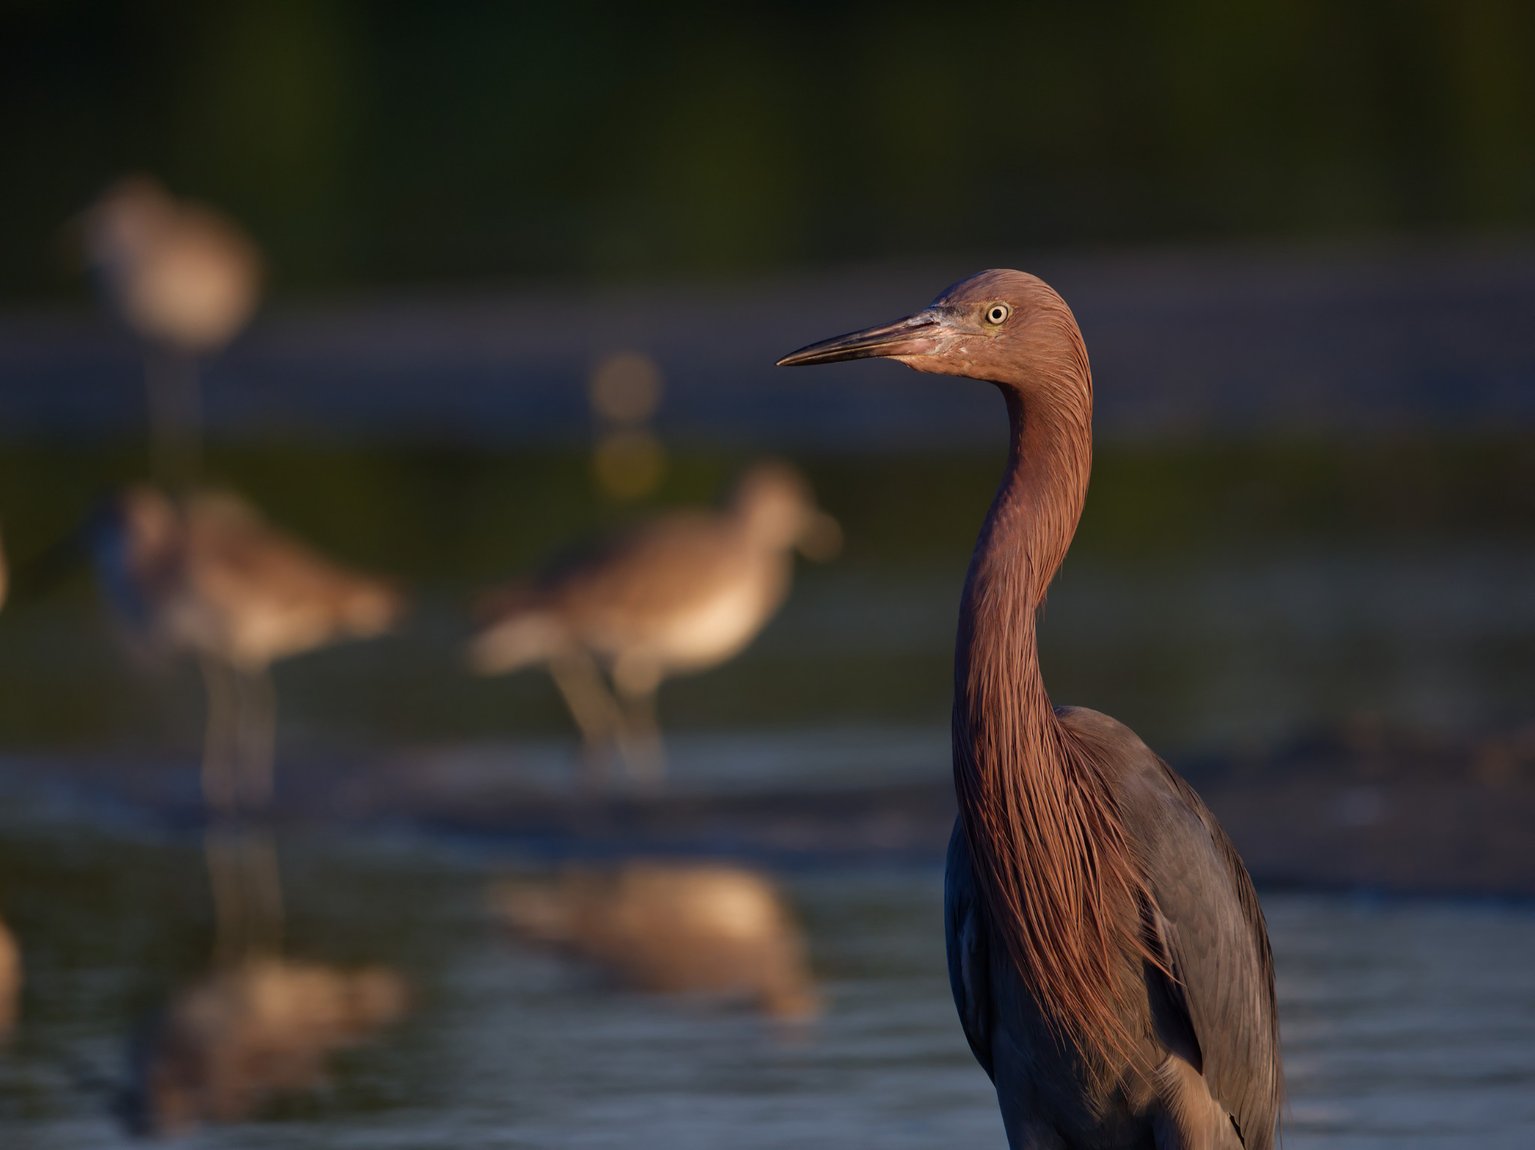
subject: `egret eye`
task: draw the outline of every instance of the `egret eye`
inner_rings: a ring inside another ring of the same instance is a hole
[[[1011,313],[1011,308],[1006,303],[998,302],[990,305],[985,312],[985,321],[992,325],[999,325],[1006,321]]]

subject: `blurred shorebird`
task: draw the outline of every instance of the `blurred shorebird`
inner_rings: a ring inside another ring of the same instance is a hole
[[[374,637],[391,629],[403,611],[403,596],[387,581],[337,565],[274,527],[246,502],[227,492],[196,492],[177,499],[152,486],[136,486],[119,493],[93,520],[90,541],[101,587],[127,632],[149,652],[197,657],[207,684],[209,709],[204,766],[205,794],[211,806],[226,811],[242,799],[264,805],[271,793],[274,701],[268,669],[277,661],[347,639]]]
[[[163,482],[192,484],[200,470],[201,405],[196,374],[197,358],[220,350],[246,325],[258,303],[263,267],[257,247],[234,223],[203,204],[176,199],[149,177],[132,175],[111,185],[78,220],[86,256],[110,310],[145,345],[149,411],[156,473]]]
[[[616,741],[632,773],[646,781],[657,782],[664,768],[655,711],[655,696],[664,678],[711,668],[735,656],[753,640],[785,600],[791,583],[793,549],[813,558],[828,558],[840,547],[841,531],[833,517],[818,509],[808,484],[795,469],[779,461],[754,465],[740,480],[727,507],[717,511],[674,511],[607,538],[545,569],[531,580],[485,597],[482,612],[490,621],[471,643],[470,662],[480,674],[498,674],[540,664],[548,667],[586,741],[589,756]]]
[[[818,1015],[821,1003],[809,968],[804,934],[776,885],[762,875],[731,865],[633,862],[614,868],[572,866],[552,881],[510,880],[494,891],[496,912],[518,937],[589,962],[632,989],[745,1005],[775,1019],[804,1022]]]

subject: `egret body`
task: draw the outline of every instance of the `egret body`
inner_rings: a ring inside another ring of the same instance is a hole
[[[1005,398],[1010,430],[1008,463],[971,560],[960,608],[952,721],[954,772],[960,810],[949,849],[945,907],[950,984],[971,1049],[994,1082],[1010,1144],[1016,1150],[1216,1150],[1269,1150],[1274,1146],[1282,1083],[1271,951],[1254,888],[1232,844],[1193,790],[1124,725],[1090,710],[1053,707],[1040,674],[1036,614],[1072,539],[1085,500],[1091,457],[1092,382],[1085,346],[1072,312],[1051,287],[1025,272],[993,269],[961,282],[908,318],[811,345],[779,361],[793,366],[881,356],[923,371],[990,381]]]

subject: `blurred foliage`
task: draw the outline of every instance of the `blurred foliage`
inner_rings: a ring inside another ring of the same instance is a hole
[[[802,263],[1014,247],[1217,237],[1374,234],[1405,230],[1530,229],[1535,217],[1535,6],[1518,0],[1267,0],[1235,6],[1200,0],[1085,5],[777,4],[633,6],[605,0],[542,4],[379,5],[361,1],[11,0],[0,6],[0,106],[10,158],[0,194],[0,294],[18,298],[63,291],[67,279],[52,231],[122,170],[150,169],[176,190],[227,207],[268,248],[280,290],[327,290],[366,282],[556,274],[597,277],[750,272]]]

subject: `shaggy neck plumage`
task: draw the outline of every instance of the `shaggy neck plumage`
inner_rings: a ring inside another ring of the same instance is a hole
[[[1119,1000],[1124,960],[1138,944],[1126,925],[1135,922],[1140,878],[1102,769],[1056,717],[1042,679],[1037,655],[1036,612],[1072,538],[1085,498],[1091,451],[1091,392],[1085,355],[1067,357],[1053,369],[1082,375],[1024,392],[999,384],[1007,402],[1011,434],[1008,467],[982,529],[968,574],[959,623],[953,727],[956,790],[973,864],[997,933],[1059,1036],[1073,1043],[1089,1064],[1104,1068],[1133,1056],[1135,1044]]]
[[[955,766],[961,776],[989,778],[1017,761],[1020,738],[1026,742],[1029,762],[1047,757],[1052,768],[1060,757],[1060,728],[1043,683],[1037,655],[1037,611],[1073,533],[1084,500],[1091,445],[1062,425],[1059,413],[1043,407],[1031,415],[1016,389],[1001,387],[1009,413],[1010,439],[1007,469],[986,518],[971,561],[962,601],[956,659],[955,734],[968,737],[956,745]],[[1064,445],[1079,442],[1077,458]]]

